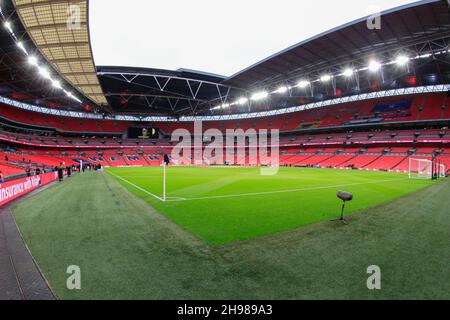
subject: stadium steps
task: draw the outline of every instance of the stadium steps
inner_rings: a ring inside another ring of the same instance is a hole
[[[318,154],[313,154],[309,156],[307,156],[304,158],[300,160],[297,160],[291,164],[295,165],[300,164],[301,164],[311,158],[317,155]],[[296,155],[299,156],[303,156],[301,155]]]
[[[446,112],[449,107],[447,104],[448,102],[447,96],[445,94],[444,98],[441,108],[440,119],[445,119]],[[442,107],[443,105],[443,109]]]
[[[142,154],[144,155],[139,155],[139,157],[143,158],[144,162],[148,165],[151,166],[153,165],[148,158],[148,155],[146,154]]]
[[[332,158],[336,156],[334,153],[333,155],[329,156],[329,157],[319,161],[319,162],[312,164],[315,166],[320,166],[320,164],[331,159]]]
[[[129,166],[130,164],[127,159],[126,156],[127,155],[118,155],[120,154],[117,155],[119,160],[121,161],[119,162],[123,162],[119,165],[124,165]]]
[[[357,157],[358,157],[358,154],[354,155],[350,158],[344,161],[342,161],[339,163],[335,165],[337,167],[342,165],[350,161],[351,161]]]
[[[332,155],[324,159],[319,161],[320,162],[318,162],[313,165],[320,165],[325,162],[331,159],[333,159],[331,158],[338,156],[335,154]]]
[[[410,157],[406,156],[405,157],[405,158],[398,163],[398,164],[391,168],[392,170],[397,167],[402,163]]]
[[[366,164],[362,167],[360,168],[367,168],[365,167],[369,166],[377,161],[385,155],[381,155],[379,156],[372,161]]]
[[[107,165],[111,167],[113,166],[109,158],[109,155],[105,155],[104,153],[103,158],[104,160]]]
[[[417,101],[415,102],[419,104],[416,106],[417,112],[417,116],[413,119],[417,120],[420,120],[422,114],[424,109],[425,101],[426,103],[425,97],[422,97],[420,103]],[[419,110],[420,105],[422,107],[422,111]]]

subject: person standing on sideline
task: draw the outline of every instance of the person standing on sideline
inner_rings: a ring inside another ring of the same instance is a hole
[[[57,167],[58,177],[59,182],[63,181],[63,173],[64,175],[63,169],[64,171],[63,163],[60,163],[60,166]]]

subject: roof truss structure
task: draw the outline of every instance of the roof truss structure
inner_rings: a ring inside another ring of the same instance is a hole
[[[104,87],[109,89],[104,93],[109,100],[113,108],[118,107],[114,100],[119,99],[123,105],[129,103],[135,106],[146,107],[148,113],[157,108],[169,111],[174,115],[178,113],[195,115],[197,111],[203,108],[209,108],[217,104],[226,103],[233,96],[237,94],[248,94],[245,90],[231,86],[222,84],[215,81],[180,75],[175,72],[171,73],[166,72],[162,73],[156,70],[148,69],[138,71],[128,70],[125,67],[117,70],[111,70],[107,67],[99,67],[98,74]]]

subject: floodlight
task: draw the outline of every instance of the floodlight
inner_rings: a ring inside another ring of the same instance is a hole
[[[13,33],[11,25],[11,23],[7,21],[4,23],[5,28],[8,29],[9,32],[12,33]]]
[[[303,80],[299,82],[297,86],[301,88],[305,88],[310,84],[309,81]]]
[[[417,57],[423,59],[424,58],[428,58],[432,56],[432,54],[431,53],[427,53],[427,54],[420,55]]]
[[[34,56],[30,56],[28,59],[29,64],[30,64],[37,67],[38,65],[38,61],[36,57]]]
[[[327,82],[331,80],[332,78],[332,76],[327,74],[328,75],[325,75],[321,76],[320,80],[323,82]]]
[[[401,55],[396,58],[395,63],[400,66],[403,66],[407,64],[410,60],[409,56]]]
[[[352,70],[354,69],[348,68],[344,70],[342,74],[346,77],[351,77],[354,73],[356,71]]]
[[[50,79],[51,75],[50,77],[50,74],[47,69],[43,68],[44,67],[39,67],[39,72],[42,77],[48,79]]]
[[[252,95],[251,98],[253,100],[260,100],[264,99],[268,97],[268,93],[265,91],[260,91],[262,92],[258,92]]]
[[[28,53],[24,46],[22,42],[17,42],[17,46],[26,54],[28,54]]]
[[[243,98],[238,99],[237,103],[240,105],[243,105],[247,103],[248,102],[248,98],[243,97]]]
[[[221,108],[224,109],[230,107],[230,104],[229,103],[225,103],[221,105]]]
[[[53,87],[60,89],[62,89],[61,83],[60,82],[56,80],[52,80],[52,83]]]
[[[279,93],[282,94],[287,92],[288,91],[288,87],[284,86],[282,86],[278,88],[275,92],[275,93]]]
[[[369,62],[368,68],[371,72],[375,72],[377,71],[381,68],[381,64],[377,61],[373,60]]]

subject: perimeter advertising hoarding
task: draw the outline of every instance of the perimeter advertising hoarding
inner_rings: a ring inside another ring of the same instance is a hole
[[[47,173],[30,177],[15,180],[2,183],[0,183],[0,206],[1,206],[30,192],[53,181],[57,180],[57,172],[50,172],[52,173]]]

